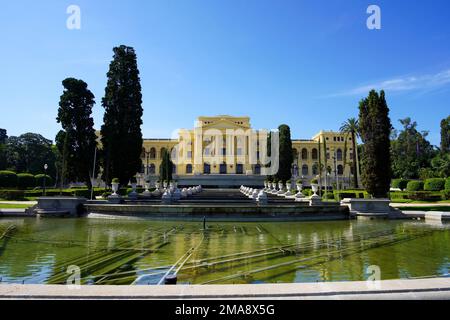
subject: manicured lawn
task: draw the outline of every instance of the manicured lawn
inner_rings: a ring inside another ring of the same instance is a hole
[[[32,206],[28,204],[10,204],[0,203],[0,209],[26,209],[30,207]]]

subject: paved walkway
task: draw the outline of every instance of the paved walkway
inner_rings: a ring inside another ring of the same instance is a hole
[[[373,300],[378,299],[450,299],[450,278],[430,278],[428,279],[400,280],[386,280],[370,285],[366,282],[338,282],[291,284],[226,285],[209,285],[205,286],[195,285],[153,286],[82,286],[78,288],[61,285],[0,285],[0,299],[218,299],[222,300],[241,299],[332,299],[345,300],[352,299],[356,300],[365,299]]]

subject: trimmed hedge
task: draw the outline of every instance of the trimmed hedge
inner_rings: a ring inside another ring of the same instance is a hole
[[[25,194],[24,196],[24,191],[20,190],[0,190],[0,199],[2,199],[10,201],[19,201],[24,200]]]
[[[402,191],[403,191],[407,188],[407,184],[408,184],[410,180],[402,179],[393,179],[391,184],[392,188],[399,189]]]
[[[0,188],[13,188],[17,187],[18,178],[16,173],[11,171],[0,171]]]
[[[412,192],[419,191],[423,191],[424,185],[425,184],[421,181],[415,180],[408,182],[407,187],[407,191]]]
[[[17,187],[20,189],[25,189],[34,188],[36,185],[36,181],[34,175],[27,173],[19,173],[21,174],[17,174]]]
[[[425,180],[424,189],[426,191],[440,191],[444,190],[445,186],[445,180],[441,178],[433,178]]]
[[[45,178],[45,183],[47,187],[51,187],[53,184],[53,179],[49,175],[39,174],[37,175],[35,175],[36,186],[40,186],[39,187],[43,186],[44,176]]]
[[[434,193],[427,191],[418,191],[416,192],[412,192],[409,194],[409,198],[410,200],[419,201],[427,201],[434,202],[442,200],[442,195],[439,193]]]
[[[450,178],[447,178],[445,182],[445,190],[449,190],[450,192]]]
[[[333,192],[324,192],[323,196],[321,197],[324,199],[326,198],[328,200],[335,200],[335,196]]]

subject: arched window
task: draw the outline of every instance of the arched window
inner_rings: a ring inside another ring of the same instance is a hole
[[[342,161],[343,157],[343,153],[341,149],[338,149],[336,153],[337,159],[338,161]]]
[[[344,174],[344,170],[342,165],[338,165],[337,167],[338,175],[342,175]]]
[[[186,174],[192,174],[192,164],[187,164],[186,167]]]
[[[150,175],[154,175],[156,173],[155,166],[154,164],[150,164],[148,170],[148,174]]]
[[[302,175],[305,176],[309,175],[309,170],[308,165],[303,165],[302,168]]]
[[[211,167],[209,163],[204,163],[203,173],[206,174],[210,174],[211,172]]]
[[[318,158],[318,151],[315,147],[312,151],[312,158],[313,160],[317,160]]]
[[[307,160],[308,158],[308,150],[305,148],[303,148],[302,151],[302,160]]]
[[[156,150],[153,146],[150,150],[150,159],[155,159],[156,157]]]
[[[318,173],[318,165],[317,163],[313,165],[312,169],[312,173],[313,175],[317,175]]]
[[[172,174],[177,174],[177,167],[174,163],[172,166]]]

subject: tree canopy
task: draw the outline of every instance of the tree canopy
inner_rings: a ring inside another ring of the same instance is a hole
[[[291,169],[293,161],[293,153],[291,137],[290,127],[284,124],[279,126],[278,131],[279,129],[279,168],[278,172],[276,176],[280,181],[288,181],[291,177]]]

